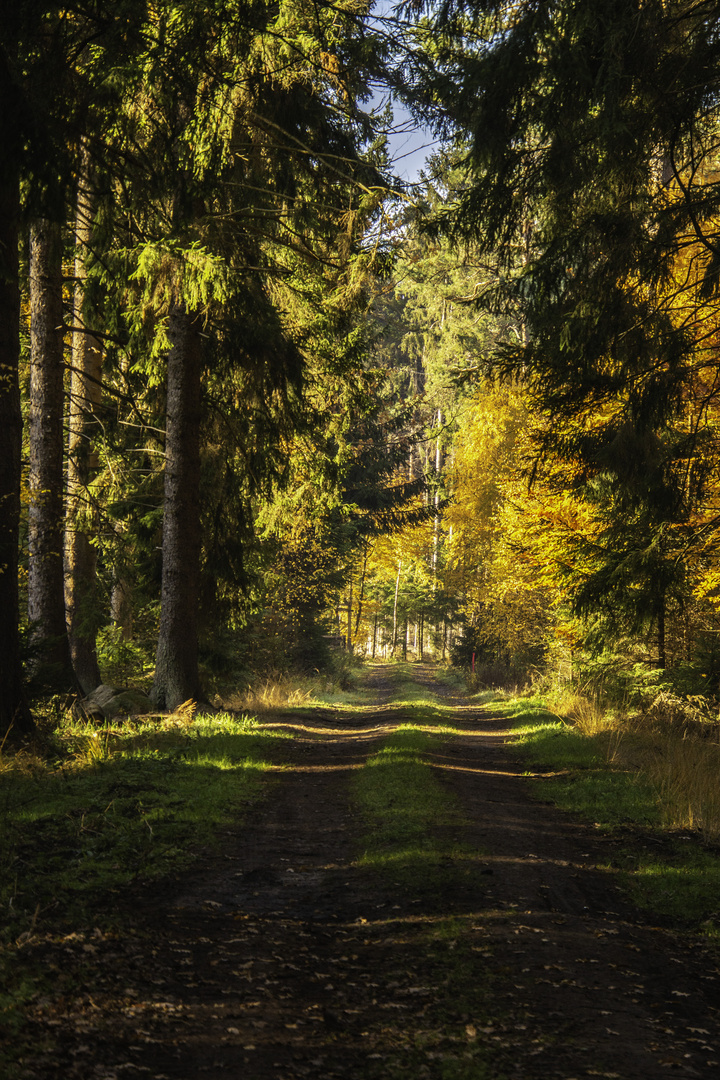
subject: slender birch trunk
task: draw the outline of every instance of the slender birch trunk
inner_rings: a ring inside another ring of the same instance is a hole
[[[357,641],[362,613],[364,598],[364,593],[366,578],[369,545],[365,543],[363,566],[360,585],[360,589],[355,624],[355,638]]]

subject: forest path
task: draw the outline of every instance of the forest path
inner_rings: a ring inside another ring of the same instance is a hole
[[[123,1080],[141,1076],[157,1080],[406,1077],[446,1080],[533,1080],[593,1076],[648,1080],[667,1075],[716,1078],[720,1073],[719,979],[716,956],[701,942],[651,925],[625,904],[602,865],[612,842],[532,799],[507,739],[504,722],[455,699],[435,680],[430,666],[414,665],[413,677],[453,706],[451,723],[460,733],[438,742],[430,757],[437,776],[461,805],[464,817],[448,839],[482,855],[472,874],[447,856],[441,886],[416,890],[381,877],[356,863],[366,825],[352,804],[350,779],[397,725],[414,718],[392,709],[394,668],[375,666],[367,675],[377,704],[366,709],[311,719],[279,748],[285,766],[268,798],[254,807],[245,822],[224,837],[222,850],[205,856],[177,881],[137,889],[124,903],[127,935],[87,934],[65,942],[62,962],[76,969],[76,994],[54,1004],[52,1022],[37,1017],[37,1052],[25,1075],[33,1079]]]

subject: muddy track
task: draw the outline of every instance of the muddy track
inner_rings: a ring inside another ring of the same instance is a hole
[[[419,1077],[529,1080],[599,1076],[652,1080],[665,1075],[717,1078],[720,1074],[719,979],[716,957],[701,941],[650,925],[623,900],[610,875],[596,868],[607,861],[609,840],[532,799],[499,719],[481,718],[458,699],[453,724],[464,733],[441,744],[432,761],[442,781],[459,801],[466,822],[449,838],[483,854],[472,874],[448,861],[446,885],[418,894],[355,866],[363,825],[349,799],[349,778],[402,717],[385,706],[392,695],[392,676],[379,667],[372,672],[378,705],[351,729],[339,715],[281,747],[289,770],[277,773],[271,795],[223,839],[222,851],[195,862],[192,871],[160,887],[138,889],[120,901],[133,929],[119,938],[91,930],[57,944],[34,942],[37,960],[74,973],[73,993],[34,1005],[35,1048],[24,1065],[27,1080],[215,1077],[219,1080],[309,1077]],[[442,693],[429,668],[418,668],[418,679]]]

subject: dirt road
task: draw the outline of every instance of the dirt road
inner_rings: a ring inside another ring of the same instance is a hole
[[[209,1078],[349,1078],[414,1076],[452,1080],[612,1077],[647,1080],[663,1076],[720,1077],[719,976],[717,958],[702,942],[654,926],[626,905],[603,865],[611,842],[533,799],[505,737],[503,722],[477,713],[458,700],[452,724],[464,734],[446,739],[432,759],[438,775],[460,803],[467,823],[456,827],[458,843],[483,853],[479,872],[466,878],[449,856],[445,886],[417,894],[356,865],[363,824],[350,801],[349,778],[387,735],[391,715],[382,709],[392,693],[391,668],[373,670],[377,706],[349,722],[340,712],[321,732],[303,731],[281,748],[289,769],[278,773],[274,790],[238,828],[224,837],[222,850],[195,863],[191,872],[163,886],[137,890],[123,900],[131,926],[130,934],[110,935],[91,930],[46,951],[45,962],[75,972],[73,994],[34,1006],[35,1051],[25,1065],[26,1078],[99,1080]],[[418,678],[433,686],[432,669],[417,667]]]

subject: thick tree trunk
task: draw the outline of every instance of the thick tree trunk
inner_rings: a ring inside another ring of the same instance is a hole
[[[88,330],[84,309],[85,261],[90,244],[92,227],[92,200],[87,175],[82,173],[77,196],[74,322],[70,401],[67,486],[68,492],[65,550],[65,597],[68,635],[73,666],[77,680],[87,694],[101,682],[96,653],[96,637],[98,621],[97,570],[96,550],[91,542],[96,530],[95,511],[90,498],[89,485],[100,463],[94,444],[97,433],[97,416],[101,397],[102,345]]]
[[[64,445],[63,414],[64,348],[62,282],[62,240],[60,224],[37,219],[30,231],[30,325],[31,347],[29,437],[30,442],[28,615],[32,626],[32,640],[39,650],[35,668],[44,670],[46,680],[59,687],[69,687],[74,683],[66,628],[63,569],[63,457]]]
[[[169,315],[168,332],[171,348],[168,359],[166,439],[162,563],[161,618],[152,699],[158,707],[173,710],[189,699],[198,700],[202,697],[198,669],[198,634],[197,629],[201,540],[200,513],[200,429],[201,355],[200,318],[177,305]]]
[[[23,688],[19,640],[18,544],[19,540],[22,424],[18,376],[19,360],[19,327],[20,306],[18,282],[18,246],[19,182],[6,161],[4,169],[0,169],[0,744],[7,738],[21,737],[33,734],[34,726]],[[0,88],[7,82],[7,73],[4,69],[0,71]]]

